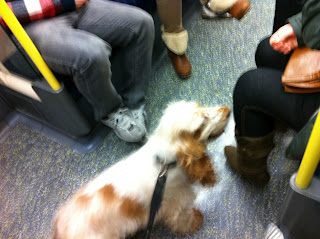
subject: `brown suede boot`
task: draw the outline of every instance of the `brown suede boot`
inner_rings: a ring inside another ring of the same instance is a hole
[[[191,74],[191,65],[186,55],[185,54],[179,55],[176,54],[168,49],[168,55],[170,58],[174,67],[176,72],[180,78],[184,79],[189,77]]]
[[[267,184],[270,178],[269,174],[267,170],[267,159],[269,154],[274,146],[273,140],[274,132],[270,133],[265,136],[257,138],[245,137],[239,137],[237,131],[236,132],[237,147],[229,146],[225,146],[225,154],[229,165],[232,169],[238,173],[244,178],[251,182],[260,186],[263,186]]]

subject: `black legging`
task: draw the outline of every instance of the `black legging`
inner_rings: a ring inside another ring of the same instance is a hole
[[[278,120],[294,130],[300,130],[319,106],[320,104],[320,93],[298,94],[286,93],[281,83],[281,76],[289,57],[279,53],[273,50],[269,43],[269,37],[260,43],[256,52],[256,59],[257,69],[248,71],[240,77],[235,87],[233,96],[234,104],[234,114],[236,126],[241,136],[258,137],[264,136],[274,130],[274,121]]]

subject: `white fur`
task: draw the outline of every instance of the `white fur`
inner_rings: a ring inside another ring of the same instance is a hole
[[[161,165],[155,159],[155,154],[169,162],[176,160],[178,151],[186,147],[180,138],[181,132],[188,132],[192,134],[199,131],[199,142],[205,141],[209,136],[221,133],[226,125],[230,111],[225,107],[201,108],[195,103],[182,101],[170,105],[162,117],[158,127],[145,145],[139,150],[107,169],[78,192],[63,206],[58,211],[55,220],[55,239],[96,239],[123,238],[145,228],[148,220],[150,203]],[[198,229],[202,222],[202,214],[196,210],[194,205],[195,195],[192,189],[190,179],[183,167],[176,166],[168,171],[168,176],[163,201],[155,222],[164,221],[174,232],[190,233]],[[136,218],[126,217],[121,211],[121,201],[127,199],[134,200],[145,212]],[[104,201],[98,191],[107,185],[111,185],[115,191],[114,200]],[[98,218],[103,220],[102,226],[92,225],[91,221]],[[80,202],[88,202],[84,207]],[[86,197],[91,199],[86,201]]]

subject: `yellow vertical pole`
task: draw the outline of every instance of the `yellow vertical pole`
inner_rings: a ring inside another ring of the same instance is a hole
[[[29,56],[53,90],[56,91],[60,89],[60,84],[51,71],[45,62],[37,49],[23,28],[9,7],[4,0],[0,0],[0,14],[3,19],[9,28],[15,36]]]
[[[311,181],[317,166],[319,164],[320,158],[320,113],[318,113],[316,120],[305,151],[303,158],[296,177],[295,183],[297,187],[301,189],[305,189],[309,187]]]

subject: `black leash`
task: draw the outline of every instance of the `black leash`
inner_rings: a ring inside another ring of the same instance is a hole
[[[156,214],[158,211],[160,207],[163,197],[164,190],[166,182],[168,170],[170,168],[176,166],[176,161],[169,163],[166,162],[166,159],[162,160],[157,156],[156,157],[157,162],[161,163],[161,167],[160,172],[158,176],[154,191],[151,202],[149,217],[148,223],[145,232],[144,239],[149,239],[150,237],[151,230],[153,225]]]

